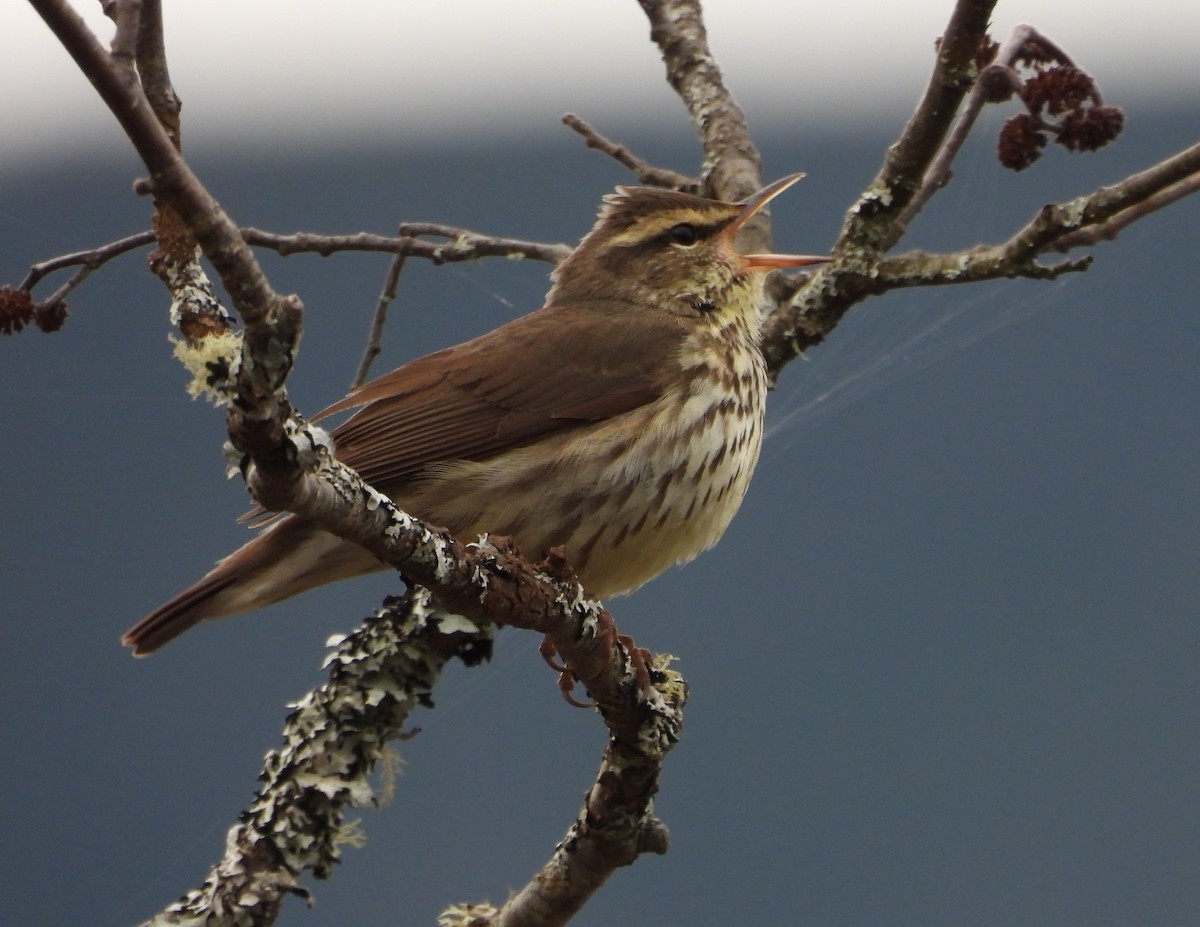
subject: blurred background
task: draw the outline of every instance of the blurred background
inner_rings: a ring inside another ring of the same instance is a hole
[[[1200,906],[1199,547],[1198,202],[1186,201],[1127,230],[1083,276],[893,294],[857,308],[829,342],[786,370],[770,405],[771,432],[747,502],[720,547],[610,607],[641,645],[676,654],[693,690],[683,740],[668,760],[657,810],[672,830],[672,850],[616,874],[575,923],[1038,925],[1185,924]],[[134,924],[199,882],[218,857],[291,701],[320,681],[324,639],[349,629],[399,582],[385,575],[325,589],[254,615],[200,627],[149,660],[133,661],[116,641],[126,627],[244,540],[245,490],[222,476],[223,414],[187,399],[169,345],[165,295],[138,253],[100,270],[72,298],[64,330],[0,339],[0,577],[5,709],[0,908],[15,923]],[[600,196],[629,176],[557,123],[570,109],[652,161],[690,174],[699,168],[694,136],[634,2],[420,4],[267,2],[228,7],[180,0],[167,5],[167,36],[190,162],[238,222],[278,231],[391,232],[400,221],[438,221],[498,234],[573,243],[590,227]],[[492,665],[450,671],[411,742],[392,804],[361,815],[368,839],[327,883],[313,883],[315,907],[286,901],[282,924],[429,924],[452,901],[502,900],[540,865],[573,818],[604,744],[599,719],[564,705],[530,635],[502,632]],[[821,251],[907,117],[925,81],[950,0],[837,5],[713,0],[706,5],[713,46],[757,133],[768,179],[801,169],[810,176],[773,205],[777,247]],[[1197,141],[1200,11],[1191,4],[1152,0],[1137,13],[1080,2],[1000,2],[994,37],[1028,20],[1072,52],[1128,117],[1124,137],[1095,155],[1051,151],[1023,175],[998,168],[994,135],[1009,106],[987,114],[948,188],[917,222],[905,246],[949,249],[1002,240],[1044,203],[1086,193]],[[28,6],[10,3],[0,16],[0,282],[17,284],[32,262],[142,230],[150,210],[130,189],[142,169],[88,85]],[[541,305],[548,265],[497,261],[437,268],[409,262],[376,372],[479,333]],[[304,298],[307,335],[289,391],[309,414],[344,392],[360,355],[386,257],[261,257],[276,287]]]

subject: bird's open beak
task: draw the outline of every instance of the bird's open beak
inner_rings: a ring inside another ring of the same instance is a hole
[[[732,242],[739,230],[774,198],[806,175],[803,173],[797,173],[773,182],[739,203],[743,209],[732,222],[721,231],[733,252]],[[826,256],[815,256],[764,253],[760,254],[737,254],[742,269],[759,269],[768,270],[808,266],[830,262],[830,258]]]

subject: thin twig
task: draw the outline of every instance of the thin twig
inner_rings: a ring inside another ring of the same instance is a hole
[[[70,281],[71,289],[75,288],[88,274],[114,258],[137,248],[153,243],[155,234],[150,231],[143,231],[92,249],[74,252],[58,256],[33,264],[20,285],[19,289],[30,290],[47,276],[59,270],[75,266],[82,267],[81,271]],[[56,297],[52,297],[47,302],[53,301]]]
[[[1109,219],[1060,237],[1053,244],[1054,250],[1062,252],[1081,247],[1088,247],[1115,239],[1120,232],[1142,218],[1200,190],[1200,171],[1163,189],[1141,201],[1115,214]]]
[[[916,252],[883,259],[878,266],[874,282],[878,292],[915,287],[952,285],[1013,278],[1052,280],[1064,274],[1085,271],[1093,262],[1089,256],[1044,266],[1034,258],[1019,260],[1012,254],[1012,242],[1000,246],[979,248],[961,252],[938,254]]]
[[[1067,202],[1043,207],[1031,221],[1014,235],[1004,247],[1014,259],[1020,260],[1053,250],[1059,250],[1059,244],[1068,237],[1108,222],[1130,209],[1138,208],[1150,198],[1169,191],[1175,199],[1198,188],[1197,176],[1200,172],[1200,142],[1147,169],[1131,175],[1119,182]],[[1182,191],[1172,189],[1183,183]]]
[[[951,165],[964,144],[988,100],[989,85],[986,73],[981,73],[933,160],[924,174],[917,190],[910,201],[894,222],[890,235],[885,239],[881,250],[886,250],[900,240],[913,220],[932,196],[947,185],[951,178]],[[1031,39],[1040,39],[1049,44],[1031,25],[1018,24],[985,70],[999,75],[1012,66]],[[1066,54],[1062,52],[1061,57],[1067,61]]]
[[[325,256],[341,252],[391,253],[400,258],[411,256],[426,259],[438,264],[467,261],[488,257],[521,258],[557,263],[570,254],[571,249],[563,244],[540,243],[483,234],[455,227],[422,223],[401,226],[401,234],[394,236],[360,233],[329,235],[302,232],[286,235],[247,227],[240,230],[244,240],[251,245],[268,248],[284,256],[313,252]],[[52,273],[72,267],[81,268],[49,296],[39,301],[37,306],[49,306],[60,302],[83,283],[91,273],[108,262],[128,252],[155,242],[155,232],[147,230],[93,248],[56,256],[31,265],[18,289],[30,291]],[[388,277],[391,282],[380,296],[394,297],[394,261]],[[448,238],[450,243],[432,243],[418,239],[417,234]]]
[[[161,0],[143,0],[136,45],[137,68],[146,97],[162,125],[177,148],[182,148],[180,115],[182,104],[171,82],[165,48]]]
[[[112,58],[116,66],[131,72],[136,69],[136,49],[142,5],[138,0],[105,0],[102,5],[103,12],[114,22],[116,28],[110,47]]]
[[[628,147],[605,137],[580,116],[568,113],[562,117],[562,122],[585,139],[586,146],[608,155],[631,171],[644,184],[697,193],[701,190],[701,181],[668,169],[656,167],[633,153]]]
[[[241,229],[243,240],[250,245],[267,248],[285,256],[300,253],[315,253],[324,256],[345,251],[394,253],[427,259],[437,264],[474,260],[483,257],[525,258],[557,263],[570,254],[572,249],[564,244],[551,244],[487,235],[455,227],[422,223],[402,224],[399,235],[391,236],[363,232],[338,235],[327,235],[303,232],[281,234],[250,227]],[[446,244],[434,244],[420,239],[421,234],[451,239]]]
[[[355,390],[367,381],[371,365],[381,352],[381,344],[389,307],[396,297],[399,279],[406,260],[406,254],[398,253],[392,259],[373,313],[365,349],[350,385],[350,391]]]

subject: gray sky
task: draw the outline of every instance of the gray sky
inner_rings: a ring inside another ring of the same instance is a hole
[[[412,140],[554,131],[554,121],[567,110],[598,120],[658,119],[676,113],[679,105],[661,79],[661,67],[637,4],[610,0],[458,0],[449,4],[362,0],[331,9],[309,0],[263,0],[228,5],[201,0],[173,0],[165,5],[173,79],[186,105],[186,131],[206,144],[232,136],[249,143],[307,134],[331,140],[340,133],[396,134]],[[930,44],[943,29],[950,5],[946,0],[849,0],[833,7],[782,0],[711,0],[704,4],[712,43],[739,99],[757,121],[802,122],[811,133],[868,120],[908,103],[928,73]],[[995,11],[993,36],[1001,39],[1015,23],[1031,21],[1101,77],[1103,91],[1121,99],[1195,96],[1200,86],[1195,50],[1200,29],[1200,6],[1187,0],[1152,0],[1136,6],[1080,0],[1002,0]],[[0,111],[0,154],[6,159],[83,139],[116,139],[85,81],[69,66],[45,27],[25,3],[9,3],[0,14],[0,86],[21,88]],[[106,35],[108,24],[92,1],[76,4]],[[225,7],[235,15],[211,15]]]

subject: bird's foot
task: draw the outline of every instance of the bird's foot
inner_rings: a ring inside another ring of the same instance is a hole
[[[557,659],[558,655],[557,651],[550,639],[545,637],[539,647],[539,652],[549,667],[559,674],[557,684],[565,701],[575,707],[582,708],[595,708],[598,704],[594,701],[583,702],[575,698],[573,693],[578,680],[573,672],[565,664]]]

